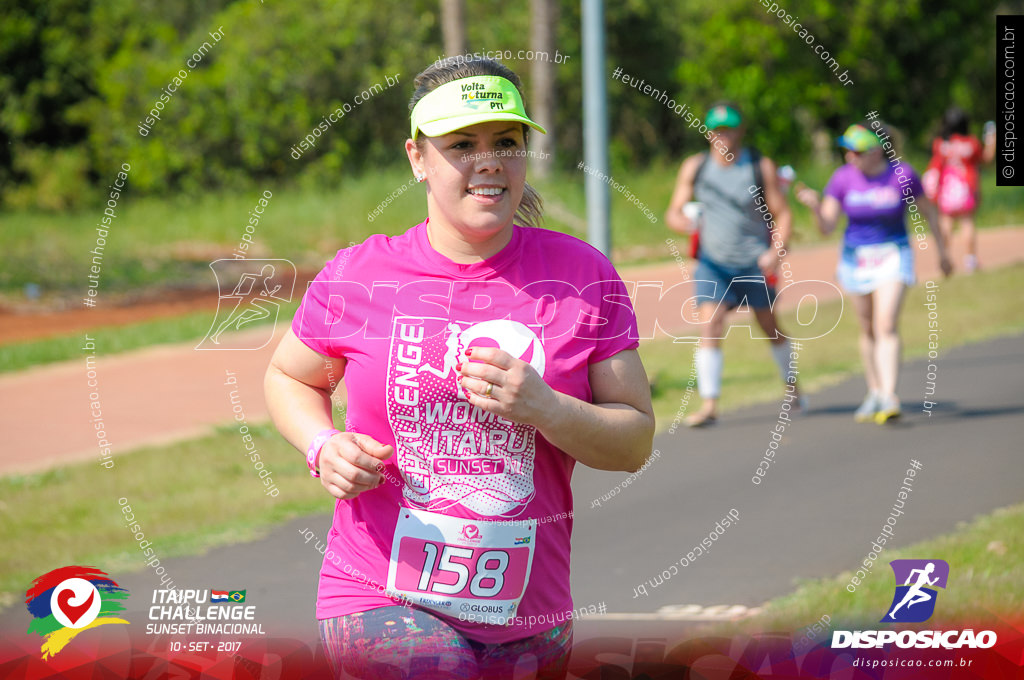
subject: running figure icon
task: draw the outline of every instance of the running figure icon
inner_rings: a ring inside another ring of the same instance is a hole
[[[222,258],[209,264],[217,281],[218,293],[218,308],[206,336],[195,348],[202,350],[260,349],[270,341],[283,303],[289,302],[294,291],[296,272],[294,264],[284,259],[242,260]],[[251,333],[240,338],[228,332],[246,330],[261,322],[265,325],[266,333],[263,337]]]
[[[449,323],[447,327],[449,332],[446,342],[446,350],[443,359],[443,366],[439,369],[435,368],[428,363],[426,363],[418,368],[418,372],[426,371],[431,373],[442,379],[446,378],[455,368],[459,361],[459,355],[460,335],[462,330],[458,324],[454,323]]]
[[[280,284],[271,289],[270,282],[274,277],[275,269],[273,265],[268,264],[263,266],[259,274],[247,273],[243,274],[235,288],[230,295],[225,297],[237,300],[234,307],[227,318],[209,338],[212,343],[219,344],[219,336],[226,330],[232,327],[236,330],[240,330],[244,326],[268,318],[274,309],[278,308],[278,303],[272,300],[282,287]],[[260,297],[245,300],[254,293],[261,282],[263,286],[263,290],[259,292]]]
[[[917,623],[926,621],[933,615],[938,599],[939,592],[947,587],[950,570],[948,562],[938,558],[902,559],[893,560],[889,563],[894,573],[894,593],[887,612],[879,622],[883,623]]]
[[[929,575],[933,573],[935,569],[935,564],[930,562],[922,569],[912,569],[905,582],[904,585],[910,585],[910,589],[906,593],[902,600],[889,612],[888,618],[895,620],[895,614],[905,603],[908,609],[915,604],[929,601],[933,598],[932,594],[921,589],[925,585],[934,585],[939,579],[938,575],[933,579],[929,579]],[[916,582],[912,585],[909,582],[918,574]]]

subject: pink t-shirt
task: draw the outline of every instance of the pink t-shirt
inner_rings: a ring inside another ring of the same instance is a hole
[[[510,243],[491,258],[474,264],[458,264],[432,249],[425,222],[394,238],[376,234],[361,244],[339,251],[309,286],[291,328],[306,345],[322,355],[344,357],[347,393],[346,430],[368,435],[397,449],[385,466],[386,483],[351,500],[337,500],[318,588],[317,619],[330,618],[403,602],[433,609],[469,638],[490,644],[525,638],[559,625],[572,609],[569,578],[572,499],[570,480],[575,460],[546,441],[534,427],[501,419],[471,405],[457,389],[455,364],[465,360],[466,347],[497,346],[530,363],[554,390],[590,402],[588,365],[638,346],[636,322],[625,286],[608,259],[584,242],[556,231],[515,226]]]

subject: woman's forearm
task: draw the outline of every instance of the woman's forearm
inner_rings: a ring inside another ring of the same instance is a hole
[[[815,221],[815,225],[821,234],[827,236],[832,233],[835,229],[838,218],[838,215],[826,215],[824,207],[827,199],[814,190],[801,183],[798,184],[797,197],[800,202],[807,206]],[[830,205],[830,213],[833,207]]]
[[[271,365],[265,377],[264,386],[265,398],[272,421],[284,438],[300,451],[304,452],[312,439],[318,432],[333,426],[331,401],[327,391],[308,385],[288,376]]]
[[[652,416],[625,404],[592,404],[561,393],[556,393],[555,406],[544,423],[538,424],[538,430],[552,444],[585,465],[601,470],[634,472],[640,468],[651,452],[655,424]]]
[[[939,224],[938,212],[935,203],[929,200],[921,200],[921,211],[924,215],[934,239],[937,250],[940,257],[946,257],[947,253],[944,241]]]
[[[837,219],[830,219],[823,214],[822,206],[820,203],[816,208],[812,210],[819,231],[822,235],[827,236],[834,232],[836,227]]]

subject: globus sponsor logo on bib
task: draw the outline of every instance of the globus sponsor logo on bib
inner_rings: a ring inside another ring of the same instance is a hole
[[[890,561],[896,584],[892,601],[881,623],[915,623],[927,621],[933,615],[938,595],[936,588],[946,589],[950,568],[946,561],[938,559],[903,559]],[[941,631],[937,630],[899,631],[891,630],[833,631],[831,648],[852,648],[856,649],[879,648],[892,644],[901,649],[914,648],[972,649],[993,647],[997,640],[997,634],[989,629],[975,633],[973,629]]]

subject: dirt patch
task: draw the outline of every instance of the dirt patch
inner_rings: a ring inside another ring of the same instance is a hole
[[[200,289],[182,289],[154,290],[118,295],[104,295],[103,301],[93,308],[85,308],[80,303],[80,298],[72,300],[54,299],[34,304],[25,303],[0,305],[0,344],[29,341],[81,332],[103,326],[122,326],[158,319],[182,316],[195,311],[208,310],[212,313],[217,309],[219,297],[215,287]],[[297,275],[295,292],[304,292],[308,283],[320,270],[300,270]]]
[[[179,316],[198,310],[217,310],[218,296],[215,291],[200,293],[182,291],[178,293],[163,293],[160,300],[137,300],[116,306],[103,306],[31,313],[8,310],[0,311],[0,344],[36,340],[83,331],[102,326],[121,326],[156,319]]]

